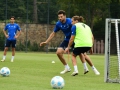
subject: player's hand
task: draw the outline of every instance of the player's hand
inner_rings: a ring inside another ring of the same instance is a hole
[[[93,48],[92,48],[89,50],[90,54],[93,54]]]
[[[66,48],[65,51],[65,53],[68,53],[69,52],[69,48]]]
[[[40,46],[46,45],[48,43],[44,42],[42,42],[41,41]]]
[[[4,36],[7,38],[9,38],[9,36],[7,35]]]
[[[17,40],[18,36],[16,34],[14,38],[16,38]]]

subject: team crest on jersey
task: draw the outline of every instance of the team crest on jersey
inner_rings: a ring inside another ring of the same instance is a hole
[[[66,25],[62,25],[59,27],[64,28],[69,28],[69,25],[67,23]]]

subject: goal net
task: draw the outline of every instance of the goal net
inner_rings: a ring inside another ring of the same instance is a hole
[[[119,26],[120,22],[120,19],[108,19],[110,18],[106,19],[105,26],[105,70],[104,75],[105,73],[104,78],[104,82],[116,83],[120,83],[120,48],[119,35],[120,31],[118,30],[120,25]]]

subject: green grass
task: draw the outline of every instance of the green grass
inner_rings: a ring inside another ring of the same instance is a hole
[[[63,77],[65,81],[65,85],[63,89],[64,90],[119,90],[120,86],[119,84],[113,83],[105,83],[104,80],[104,56],[102,55],[90,55],[91,58],[95,66],[99,71],[101,73],[100,76],[96,76],[93,72],[90,66],[88,64],[89,69],[89,73],[85,75],[83,75],[83,66],[80,61],[79,58],[77,58],[79,71],[79,75],[75,76],[76,77],[71,76],[72,71],[73,72],[73,68],[71,60],[68,62],[72,70],[71,72],[70,72],[63,75],[58,74],[65,68],[63,66],[57,57],[55,53],[52,54],[48,53],[49,54],[44,53],[40,53],[32,52],[33,53],[16,52],[15,60],[12,64],[10,61],[11,56],[11,52],[8,52],[7,54],[6,61],[4,62],[0,62],[0,68],[4,67],[5,66],[9,67],[11,71],[11,73],[9,77],[4,77],[0,76],[0,90],[52,90],[50,83],[51,80],[54,76],[58,75]],[[2,59],[3,52],[0,52],[1,57]],[[55,63],[53,64],[51,63],[54,59]],[[67,55],[65,55],[66,60],[67,59]]]

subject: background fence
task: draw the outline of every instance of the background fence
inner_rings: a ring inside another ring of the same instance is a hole
[[[64,37],[63,33],[61,31],[57,33],[57,34],[55,37],[47,46],[43,47],[39,47],[39,43],[46,40],[51,32],[52,32],[55,24],[57,20],[57,11],[61,9],[65,10],[66,12],[67,17],[71,17],[70,18],[74,15],[81,15],[84,17],[85,21],[85,23],[89,25],[91,28],[95,38],[94,49],[94,53],[103,54],[104,52],[105,24],[105,19],[108,18],[119,18],[120,16],[120,2],[118,1],[112,1],[110,2],[105,0],[105,2],[100,2],[94,1],[94,3],[89,2],[85,2],[82,0],[81,0],[74,2],[74,0],[0,0],[0,6],[1,4],[0,13],[0,50],[3,50],[4,48],[5,38],[2,31],[4,27],[9,21],[10,16],[15,16],[16,18],[16,22],[20,25],[22,32],[20,36],[17,40],[17,45],[16,50],[21,51],[26,51],[24,52],[31,51],[47,51],[45,52],[52,51],[56,51],[56,47],[60,44]],[[113,24],[113,29],[114,29],[114,25]],[[114,34],[114,30],[113,31]]]

